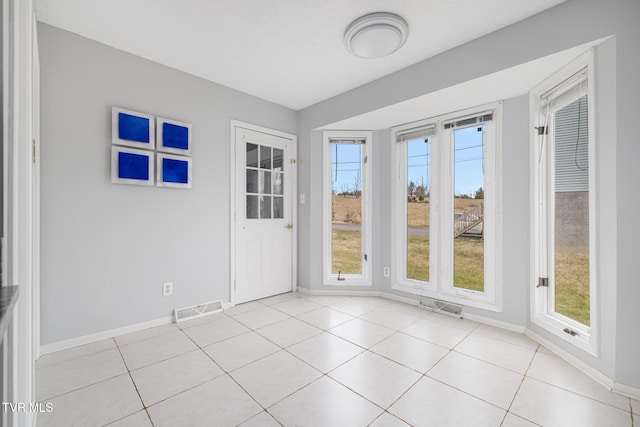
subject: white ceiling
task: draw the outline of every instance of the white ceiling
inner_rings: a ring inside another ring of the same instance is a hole
[[[151,60],[291,108],[298,110],[369,82],[528,17],[565,1],[563,0],[142,0],[36,0],[38,20]],[[399,51],[385,58],[374,60],[361,59],[349,55],[343,45],[343,34],[349,23],[362,15],[379,11],[394,12],[405,18],[409,25],[409,39]]]

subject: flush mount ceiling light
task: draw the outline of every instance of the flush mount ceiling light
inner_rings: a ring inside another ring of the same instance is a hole
[[[379,12],[366,15],[357,19],[348,26],[344,35],[344,41],[346,49],[352,54],[361,58],[371,59],[384,57],[393,53],[403,46],[408,36],[408,26],[405,20],[401,17],[395,14],[383,12]]]

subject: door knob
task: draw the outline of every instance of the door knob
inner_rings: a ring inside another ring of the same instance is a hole
[[[293,225],[289,223],[290,224],[286,224],[285,227],[285,228],[290,229],[294,228],[293,227]]]

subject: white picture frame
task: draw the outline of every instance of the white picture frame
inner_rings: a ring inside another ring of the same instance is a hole
[[[188,157],[158,152],[156,158],[156,184],[158,187],[179,188],[188,189],[192,188],[193,177],[192,176],[193,167],[192,158]]]
[[[111,165],[111,183],[148,186],[154,186],[154,151],[143,150],[119,146],[112,146]]]
[[[193,133],[191,124],[182,122],[175,120],[157,117],[156,129],[157,135],[156,151],[161,152],[190,156],[192,151]]]
[[[114,145],[127,146],[140,149],[155,150],[155,123],[154,116],[147,114],[116,107],[112,107],[112,142]]]

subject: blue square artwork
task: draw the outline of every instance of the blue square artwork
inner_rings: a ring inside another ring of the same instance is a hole
[[[145,181],[149,181],[149,167],[150,157],[147,155],[137,154],[119,151],[118,154],[118,178],[125,179],[131,179]]]
[[[187,150],[189,149],[189,130],[187,127],[169,123],[165,122],[162,125],[162,133],[163,141],[160,143],[165,147]]]
[[[119,139],[144,143],[150,143],[150,120],[145,117],[141,117],[119,112],[118,115],[118,135]]]
[[[187,160],[180,160],[169,158],[162,158],[162,181],[167,183],[189,184],[189,177],[188,168],[189,164]]]

